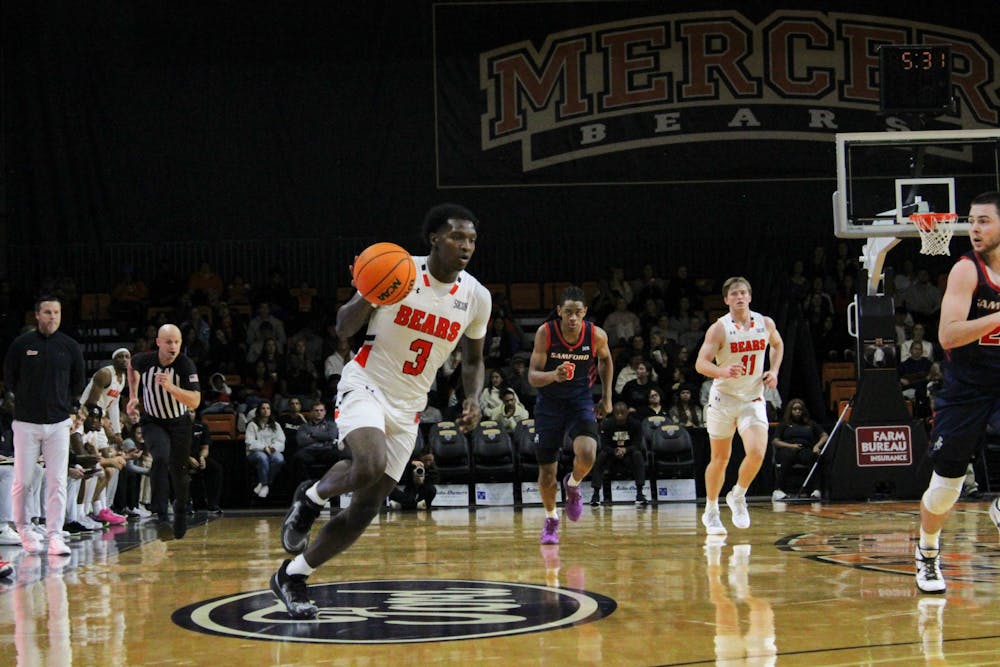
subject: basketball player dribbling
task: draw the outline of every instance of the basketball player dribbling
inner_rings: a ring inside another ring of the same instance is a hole
[[[775,388],[783,355],[783,342],[772,319],[750,310],[752,291],[749,280],[738,276],[726,279],[722,291],[729,313],[720,318],[708,328],[696,361],[696,371],[713,380],[706,412],[706,426],[710,439],[711,459],[705,471],[706,506],[702,519],[709,535],[725,535],[727,531],[720,520],[719,499],[732,449],[732,438],[738,430],[743,443],[746,456],[740,465],[737,482],[726,496],[726,501],[731,510],[734,527],[744,529],[749,527],[750,521],[745,494],[761,467],[766,449],[769,426],[763,396],[764,387]],[[764,371],[764,355],[769,346],[769,370]]]
[[[969,215],[971,251],[961,256],[950,271],[941,305],[938,333],[939,341],[945,353],[942,363],[944,382],[934,399],[934,419],[929,456],[933,467],[932,477],[921,501],[920,539],[915,552],[916,586],[924,593],[944,593],[947,585],[940,571],[940,534],[951,508],[960,497],[967,465],[981,446],[988,423],[1000,429],[1000,192],[988,192],[976,196],[971,203]],[[1000,510],[995,499],[988,510],[991,518],[1000,529]]]
[[[436,373],[461,340],[462,344],[462,380],[465,397],[457,424],[464,433],[477,428],[481,417],[477,397],[486,380],[483,359],[484,340],[491,314],[491,296],[488,290],[464,270],[476,249],[478,221],[469,209],[453,204],[443,204],[430,209],[423,222],[423,238],[430,244],[430,254],[415,258],[416,285],[402,301],[390,306],[376,307],[357,293],[337,311],[336,332],[341,339],[349,339],[367,322],[365,342],[353,359],[345,365],[338,387],[335,416],[341,438],[353,455],[336,463],[319,481],[305,481],[297,488],[282,527],[282,546],[296,557],[284,561],[269,582],[272,591],[285,605],[292,619],[314,619],[319,609],[308,597],[307,578],[317,568],[352,545],[367,528],[404,472],[416,441],[419,418]],[[310,544],[310,529],[328,498],[352,492],[351,505],[327,521]]]
[[[529,383],[539,389],[535,408],[536,456],[539,467],[539,491],[546,514],[541,539],[541,544],[557,544],[559,540],[559,516],[556,508],[558,456],[566,434],[572,439],[574,454],[573,470],[563,478],[566,517],[576,522],[582,514],[582,497],[579,486],[594,464],[600,433],[596,420],[612,412],[613,364],[606,333],[599,327],[584,320],[587,312],[584,292],[579,286],[565,288],[557,309],[558,318],[543,323],[536,332],[529,364]],[[602,396],[595,409],[591,388],[598,373],[602,384]]]

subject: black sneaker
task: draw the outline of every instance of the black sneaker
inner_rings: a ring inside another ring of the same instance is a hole
[[[598,493],[594,493],[592,497],[589,504],[595,507],[600,505],[600,496]]]
[[[302,553],[308,545],[312,525],[321,512],[322,506],[315,503],[306,495],[306,491],[314,484],[314,480],[308,480],[301,483],[297,488],[293,496],[293,502],[287,513],[282,525],[281,536],[282,546],[288,553],[295,554]]]
[[[317,606],[309,599],[307,590],[306,575],[289,575],[286,570],[291,560],[285,560],[277,571],[272,576],[270,580],[270,588],[273,593],[286,607],[289,616],[294,619],[310,619],[315,618],[318,612]]]
[[[187,525],[187,515],[185,511],[185,505],[176,502],[174,506],[173,529],[174,539],[182,539],[186,533]]]
[[[91,532],[91,529],[87,528],[80,523],[76,521],[72,521],[65,524],[63,528],[71,534],[77,534]]]
[[[635,505],[640,507],[648,505],[648,501],[643,494],[638,494],[635,500]]]

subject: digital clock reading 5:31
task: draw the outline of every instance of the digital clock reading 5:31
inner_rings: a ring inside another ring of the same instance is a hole
[[[947,70],[949,66],[947,50],[943,49],[902,49],[896,54],[898,59],[898,68],[903,71],[914,71]]]

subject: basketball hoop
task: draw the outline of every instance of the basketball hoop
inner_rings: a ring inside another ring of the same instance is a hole
[[[922,243],[920,253],[927,255],[949,255],[949,244],[954,232],[954,225],[958,217],[956,213],[916,213],[909,216],[909,220],[914,224],[920,235]]]

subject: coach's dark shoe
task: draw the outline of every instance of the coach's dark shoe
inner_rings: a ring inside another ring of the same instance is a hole
[[[285,560],[277,571],[272,576],[270,580],[270,588],[273,593],[286,607],[289,616],[294,619],[310,619],[315,618],[318,612],[317,606],[309,599],[307,590],[306,575],[291,575],[287,573],[287,568],[291,560]]]
[[[282,546],[288,553],[295,554],[302,553],[308,545],[311,527],[320,514],[322,506],[315,503],[307,496],[306,491],[314,484],[314,480],[308,480],[301,483],[297,488],[293,496],[292,504],[283,522],[281,533]]]
[[[186,533],[187,525],[187,515],[184,504],[175,503],[174,507],[173,528],[174,539],[182,539]]]

